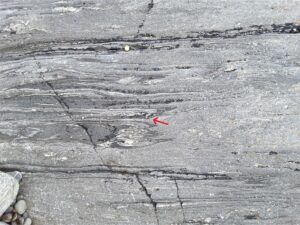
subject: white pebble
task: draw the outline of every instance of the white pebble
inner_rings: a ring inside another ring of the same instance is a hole
[[[124,49],[127,53],[130,49],[130,46],[129,45],[125,45]]]
[[[27,218],[24,223],[24,225],[31,225],[32,224],[32,220],[29,218]]]
[[[20,215],[24,214],[24,213],[27,209],[27,205],[25,201],[24,200],[20,200],[14,205],[16,206],[14,206],[18,214],[19,213]]]

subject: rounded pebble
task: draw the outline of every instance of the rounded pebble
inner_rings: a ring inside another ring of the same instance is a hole
[[[2,221],[8,223],[12,221],[13,215],[11,213],[8,213],[4,214],[1,218]]]
[[[26,212],[25,212],[22,217],[26,219],[28,217],[29,217],[28,213]]]
[[[19,218],[18,218],[16,222],[18,223],[16,224],[20,224],[18,225],[24,224],[25,218],[21,217]]]
[[[11,221],[16,221],[18,217],[18,214],[16,213],[14,213],[12,218]]]
[[[14,206],[17,213],[21,215],[24,214],[27,209],[27,205],[25,201],[24,200],[20,200],[14,205],[16,206]]]
[[[31,225],[32,224],[32,220],[29,218],[27,218],[24,223],[24,225]]]
[[[127,53],[130,49],[130,46],[129,45],[126,45],[125,44],[124,49]]]

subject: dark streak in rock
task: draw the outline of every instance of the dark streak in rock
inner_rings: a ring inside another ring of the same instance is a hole
[[[0,170],[7,172],[14,171],[18,171],[30,173],[51,173],[74,174],[81,174],[88,173],[86,174],[101,173],[112,173],[128,175],[133,176],[140,175],[152,177],[157,178],[168,178],[171,180],[192,180],[190,181],[199,180],[229,180],[233,179],[226,174],[218,173],[197,173],[189,171],[183,172],[176,171],[164,169],[163,168],[159,169],[138,167],[122,166],[112,165],[114,166],[100,165],[93,165],[77,167],[60,167],[40,165],[36,165],[22,164],[18,163],[12,164],[7,163],[5,164],[0,164]]]
[[[70,118],[72,117],[71,113],[69,111],[69,107],[68,105],[58,93],[54,88],[52,84],[48,81],[46,81],[43,79],[45,83],[45,85],[46,83],[48,87],[50,87],[55,95],[54,97],[58,102],[60,104],[62,108],[65,112]]]
[[[154,0],[150,0],[150,2],[147,6],[147,10],[144,18],[141,23],[138,27],[138,30],[137,35],[139,35],[141,29],[143,28],[148,15],[154,6]]]
[[[178,184],[176,179],[174,179],[175,184],[177,192],[177,197],[178,201],[179,201],[183,216],[183,220],[185,223],[186,219],[186,218],[183,207],[183,202],[181,198],[180,197]]]
[[[269,155],[277,155],[278,153],[279,152],[271,151],[270,150]]]
[[[157,100],[147,100],[143,101],[139,100],[127,100],[119,101],[112,99],[111,101],[107,101],[107,102],[103,104],[106,107],[118,105],[145,105],[152,104],[150,105],[165,104],[170,104],[176,102],[181,102],[188,101],[181,98],[177,98],[173,99],[167,98],[169,99]]]
[[[190,69],[192,67],[188,66],[176,66],[176,69]]]
[[[260,25],[258,26],[254,25],[247,28],[235,28],[222,31],[215,30],[211,31],[199,32],[191,32],[195,38],[235,38],[240,36],[259,35],[271,33],[291,33],[293,34],[300,33],[300,26],[296,24],[291,23],[287,23],[285,24],[273,24],[270,26],[266,26]]]
[[[296,161],[290,160],[287,162],[291,163],[300,164],[300,161]]]
[[[244,218],[248,220],[255,220],[259,218],[259,215],[257,214],[253,214],[249,215],[245,215]]]
[[[132,47],[132,51],[137,50],[141,51],[149,49],[158,51],[162,49],[172,50],[178,48],[178,44],[162,46],[153,46],[153,44],[158,43],[180,41],[187,40],[194,41],[204,39],[225,38],[223,39],[232,38],[236,38],[240,36],[251,36],[267,34],[296,34],[300,33],[300,25],[288,23],[284,24],[265,26],[252,26],[245,28],[241,28],[237,29],[235,28],[222,31],[197,31],[191,32],[186,37],[167,36],[155,38],[155,36],[151,34],[147,34],[145,39],[145,35],[137,36],[134,38],[127,38],[119,37],[104,39],[96,39],[94,38],[86,40],[77,40],[59,41],[51,42],[52,47],[53,46],[61,44],[84,45],[92,44],[96,46],[90,46],[83,48],[68,47],[64,48],[57,48],[53,47],[49,49],[49,42],[37,42],[34,44],[18,45],[18,47],[10,47],[1,49],[2,52],[11,51],[22,48],[24,50],[28,49],[29,50],[34,47],[38,49],[40,45],[40,50],[31,51],[23,53],[23,55],[18,55],[6,57],[6,60],[11,59],[20,59],[25,57],[46,55],[63,54],[68,54],[82,52],[103,52],[117,53],[123,51],[123,47],[124,43],[129,43]],[[196,42],[191,47],[201,47]],[[1,56],[2,60],[3,61],[3,56]],[[44,49],[42,49],[44,44]],[[108,45],[110,46],[103,46]]]
[[[151,196],[151,195],[148,191],[145,185],[143,184],[138,175],[135,175],[136,178],[138,182],[142,188],[146,195],[149,199],[151,204],[152,204],[154,211],[157,223],[159,225],[159,220],[157,210],[157,204],[153,199]]]
[[[191,47],[192,46],[194,48],[198,48],[202,46],[204,46],[204,44],[200,43],[192,43]]]
[[[89,139],[92,144],[95,151],[96,151],[97,145],[93,140],[92,136],[89,131],[87,126],[86,126],[82,124],[79,124],[78,122],[78,126],[80,126],[83,130],[84,128],[84,130],[89,138]]]
[[[153,38],[157,37],[153,34],[149,33],[140,33],[142,34],[138,34],[135,38],[142,37],[149,38]]]

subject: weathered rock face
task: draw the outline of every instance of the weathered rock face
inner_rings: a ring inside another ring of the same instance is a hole
[[[16,197],[19,190],[19,182],[13,177],[7,174],[0,172],[0,217],[4,213],[15,200]]]

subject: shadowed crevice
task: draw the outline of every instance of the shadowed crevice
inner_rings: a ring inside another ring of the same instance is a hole
[[[184,211],[183,206],[183,202],[180,196],[179,191],[179,187],[176,179],[174,179],[175,187],[176,185],[177,198],[180,204],[181,209],[183,217],[183,222],[187,221],[186,220],[185,212]]]
[[[158,225],[159,225],[159,220],[157,212],[157,204],[153,199],[151,196],[151,195],[148,191],[146,187],[143,183],[139,177],[139,175],[135,175],[136,178],[138,182],[142,188],[145,194],[149,199],[151,204],[152,204],[154,211],[157,222]]]

